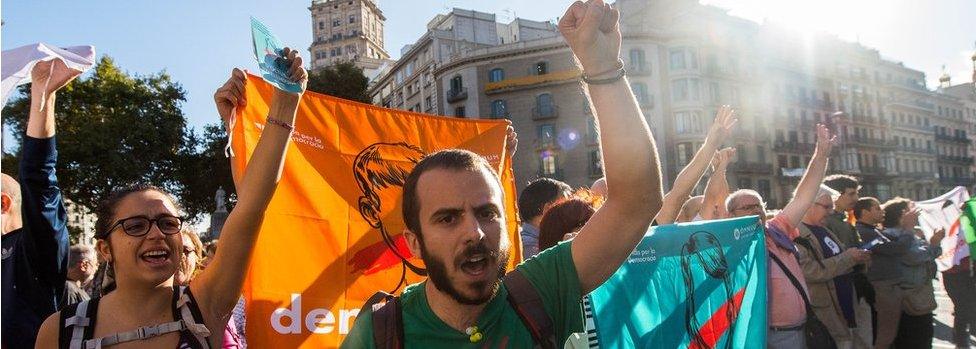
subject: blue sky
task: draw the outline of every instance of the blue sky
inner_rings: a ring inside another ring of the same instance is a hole
[[[35,42],[45,42],[61,46],[94,44],[99,55],[108,54],[124,69],[131,73],[145,74],[166,71],[187,90],[187,99],[184,110],[191,126],[198,127],[217,120],[211,95],[235,66],[256,69],[250,43],[249,16],[254,16],[265,22],[283,42],[303,49],[305,58],[312,38],[309,1],[281,0],[277,1],[229,0],[190,1],[182,0],[154,1],[142,0],[120,1],[54,1],[8,0],[2,2],[0,14],[4,22],[1,41],[4,50]],[[759,21],[765,18],[795,25],[806,30],[825,30],[878,49],[885,56],[904,62],[910,67],[926,72],[930,88],[941,72],[941,64],[947,64],[956,83],[969,80],[969,60],[976,38],[976,22],[964,15],[976,13],[976,0],[917,1],[913,0],[827,0],[811,1],[789,0],[702,0],[732,10],[733,14]],[[500,21],[508,21],[514,16],[538,20],[556,19],[569,4],[569,0],[509,0],[473,1],[380,0],[379,4],[386,17],[386,48],[396,59],[402,46],[416,40],[425,30],[426,23],[435,15],[457,7],[497,13]],[[6,134],[4,148],[10,149]]]

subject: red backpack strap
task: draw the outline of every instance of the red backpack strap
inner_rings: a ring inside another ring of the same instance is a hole
[[[507,299],[531,334],[536,343],[536,347],[553,349],[557,347],[552,319],[546,311],[542,299],[537,290],[523,274],[517,270],[513,270],[504,277],[503,282],[508,292]]]
[[[368,309],[372,308],[372,318],[373,336],[375,348],[380,349],[403,349],[404,335],[402,319],[402,313],[399,298],[391,294],[380,291],[369,298],[360,313]],[[385,303],[379,304],[384,299]]]

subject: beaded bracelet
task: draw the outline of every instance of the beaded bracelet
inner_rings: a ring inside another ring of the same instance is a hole
[[[268,119],[267,117],[267,123],[270,124],[276,125],[284,128],[288,130],[289,132],[294,130],[294,126],[293,125],[283,121],[273,118],[269,117]]]

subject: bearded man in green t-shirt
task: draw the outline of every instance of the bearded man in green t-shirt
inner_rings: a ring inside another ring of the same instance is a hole
[[[639,242],[662,204],[662,189],[658,156],[654,140],[627,81],[619,55],[621,36],[618,24],[619,12],[600,0],[573,3],[559,22],[559,28],[582,69],[583,85],[599,124],[608,191],[605,204],[596,212],[574,240],[557,245],[522,263],[511,274],[521,276],[537,296],[535,304],[516,309],[509,296],[523,292],[526,287],[511,288],[505,272],[510,244],[506,221],[515,217],[505,217],[503,193],[498,176],[483,158],[465,150],[445,150],[431,154],[417,164],[404,184],[403,197],[404,236],[412,253],[421,257],[427,268],[428,280],[407,287],[399,298],[361,312],[342,346],[348,348],[399,347],[416,348],[518,348],[562,346],[570,334],[583,331],[582,297],[600,285],[615,272]],[[525,308],[534,308],[549,319],[550,342],[540,344],[538,328],[531,329],[526,326],[540,323],[525,320]],[[391,317],[383,309],[396,309]]]

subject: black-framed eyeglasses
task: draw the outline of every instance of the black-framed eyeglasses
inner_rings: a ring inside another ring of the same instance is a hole
[[[113,225],[108,231],[109,232],[120,226],[126,234],[135,237],[140,237],[146,235],[154,224],[158,227],[161,232],[166,235],[173,235],[179,233],[182,227],[183,221],[182,217],[170,216],[162,216],[152,219],[142,216],[135,216],[122,219]]]
[[[829,211],[834,209],[833,205],[829,205],[820,203],[818,202],[814,202],[814,204],[823,208]]]
[[[762,208],[762,204],[750,204],[752,205],[747,205],[733,209],[732,211],[735,212],[745,211],[749,211]]]

